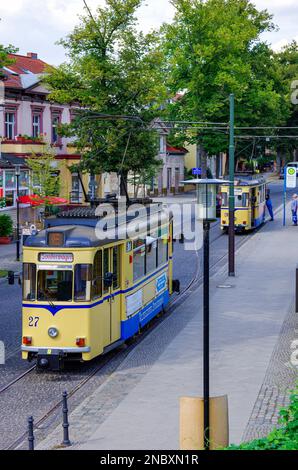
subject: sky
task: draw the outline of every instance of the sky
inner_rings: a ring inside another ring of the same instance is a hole
[[[19,48],[19,53],[24,55],[28,52],[37,52],[39,57],[50,64],[57,65],[65,60],[64,50],[62,46],[55,44],[58,40],[66,36],[79,21],[78,17],[83,11],[83,0],[0,0],[0,43],[5,45],[12,44]],[[298,7],[297,0],[255,0],[254,2],[259,9],[267,8],[274,16],[274,22],[279,25],[279,31],[264,35],[264,39],[276,50],[279,50],[282,46],[294,39],[298,40]],[[141,29],[145,32],[158,27],[164,22],[171,21],[174,11],[169,0],[145,0],[138,14]],[[97,5],[104,4],[104,0],[86,0],[93,13]]]

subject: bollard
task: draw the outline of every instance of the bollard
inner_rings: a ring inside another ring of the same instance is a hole
[[[63,393],[63,410],[62,408],[63,414],[63,422],[62,426],[63,428],[63,443],[61,443],[65,446],[71,446],[71,443],[69,439],[69,428],[68,415],[67,396],[68,396],[66,391],[64,392]]]
[[[14,271],[8,271],[8,284],[10,285],[14,285],[15,280],[14,275]]]
[[[184,244],[184,234],[181,234],[180,236],[179,243]]]
[[[33,426],[34,420],[32,416],[31,415],[28,419],[28,436],[29,450],[34,450],[34,433]]]
[[[296,308],[295,310],[297,314],[298,312],[298,264],[296,267],[296,283],[295,294],[296,300],[295,305],[296,303]]]

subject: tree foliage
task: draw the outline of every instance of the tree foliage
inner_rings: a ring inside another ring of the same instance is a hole
[[[27,158],[26,163],[32,172],[33,176],[31,185],[30,189],[32,193],[36,194],[41,197],[54,196],[58,196],[60,188],[60,181],[58,176],[57,178],[57,172],[59,169],[57,166],[57,161],[55,160],[55,156],[51,149],[47,148],[42,155],[38,155],[33,153]]]
[[[298,105],[292,102],[292,98],[293,90],[292,86],[294,82],[298,80],[298,45],[296,41],[293,41],[283,48],[281,52],[275,54],[275,59],[279,67],[281,79],[281,86],[282,86],[289,106],[289,110],[286,121],[286,127],[298,127]],[[278,149],[284,154],[285,158],[292,159],[293,150],[297,149],[297,138],[287,139],[278,143]],[[297,135],[297,130],[286,129],[283,134],[292,135]]]
[[[1,44],[0,45],[0,80],[1,80],[5,77],[5,73],[2,69],[3,67],[8,66],[14,63],[14,59],[10,58],[9,54],[17,53],[18,49],[11,45],[5,46]]]
[[[61,129],[65,136],[76,136],[76,144],[83,155],[81,166],[83,170],[99,173],[114,171],[137,171],[156,166],[157,137],[155,132],[149,132],[143,128],[158,114],[159,107],[165,97],[165,89],[162,78],[163,72],[163,57],[159,44],[158,34],[152,33],[146,35],[136,30],[135,12],[143,0],[106,0],[106,7],[98,7],[94,16],[87,7],[80,23],[66,39],[61,42],[68,53],[68,62],[57,68],[50,70],[45,82],[51,89],[50,99],[59,103],[69,102],[76,103],[82,108],[71,124]],[[100,119],[95,113],[117,116],[138,116],[139,120],[111,119]]]
[[[273,18],[266,10],[260,11],[248,0],[172,0],[176,13],[173,23],[163,27],[163,42],[168,64],[169,87],[173,92],[184,91],[184,96],[170,107],[170,115],[176,119],[225,123],[229,122],[229,104],[228,99],[230,92],[235,94],[236,126],[250,126],[275,125],[284,122],[288,113],[288,106],[280,86],[280,70],[273,58],[273,53],[267,44],[259,38],[262,33],[274,30]],[[186,140],[193,143],[200,142],[210,155],[227,150],[228,144],[227,135],[209,130],[185,135]],[[239,151],[243,145],[240,140],[238,144]]]

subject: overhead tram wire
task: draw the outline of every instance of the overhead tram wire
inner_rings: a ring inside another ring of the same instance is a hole
[[[141,125],[139,129],[131,129],[130,132],[143,130],[150,131],[156,131],[159,129],[164,129],[176,131],[208,131],[217,132],[220,134],[228,134],[229,130],[229,124],[224,122],[192,121],[166,120],[163,121],[163,125],[154,124],[149,126],[143,121],[141,117],[133,115],[122,115],[116,114],[114,115],[105,113],[89,112],[79,118],[82,120],[91,120],[112,121],[116,120],[119,121],[129,121],[137,123]],[[240,130],[279,130],[277,131],[286,130],[297,130],[298,127],[294,126],[293,127],[287,126],[235,126],[235,131]],[[290,139],[294,139],[298,138],[298,135],[239,135],[235,134],[235,139],[265,139],[263,138],[276,139],[283,138]]]
[[[298,139],[298,135],[235,135],[235,139],[276,139],[286,138],[287,139]]]

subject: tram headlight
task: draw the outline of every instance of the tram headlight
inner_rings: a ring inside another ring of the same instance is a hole
[[[54,327],[50,327],[48,330],[48,334],[51,338],[55,338],[57,337],[59,333],[58,329]]]

